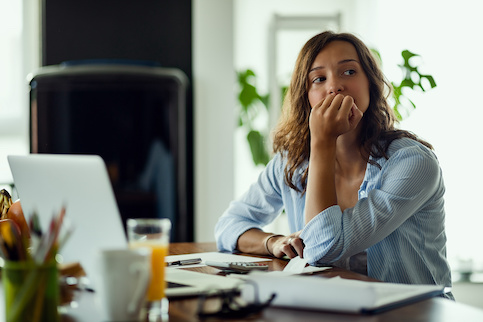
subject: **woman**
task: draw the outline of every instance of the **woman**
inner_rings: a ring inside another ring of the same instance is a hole
[[[395,129],[395,117],[386,100],[385,91],[389,86],[370,51],[359,39],[352,35],[323,32],[309,40],[302,49],[298,57],[284,107],[284,114],[274,136],[275,155],[258,179],[240,199],[232,202],[217,224],[215,233],[219,250],[293,257],[298,255],[305,258],[311,265],[334,265],[366,273],[371,277],[388,282],[415,284],[438,284],[451,286],[450,269],[446,259],[446,240],[444,224],[444,185],[440,167],[430,145],[409,132]],[[292,234],[284,236],[263,232],[262,227],[274,220],[283,208],[286,212]]]

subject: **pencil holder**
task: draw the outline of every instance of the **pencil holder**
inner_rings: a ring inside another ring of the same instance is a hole
[[[46,264],[38,265],[31,261],[23,262],[9,261],[5,261],[2,273],[3,286],[5,294],[6,308],[6,322],[43,321],[60,321],[58,310],[59,296],[59,288],[57,263],[53,261]]]

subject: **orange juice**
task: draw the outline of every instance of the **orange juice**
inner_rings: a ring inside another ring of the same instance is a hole
[[[147,301],[159,301],[165,297],[165,287],[166,283],[165,278],[165,257],[168,252],[168,245],[166,244],[159,243],[159,241],[155,241],[151,242],[146,241],[144,242],[130,242],[130,248],[145,247],[152,249],[151,262],[151,280],[149,288],[147,294]]]

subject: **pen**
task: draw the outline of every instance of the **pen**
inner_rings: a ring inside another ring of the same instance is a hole
[[[201,258],[194,258],[192,259],[180,260],[172,262],[168,262],[167,265],[168,266],[178,266],[191,265],[198,264],[202,262]]]

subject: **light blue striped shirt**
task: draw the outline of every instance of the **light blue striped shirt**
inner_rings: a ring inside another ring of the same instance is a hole
[[[284,181],[284,171],[286,160],[281,154],[277,154],[269,163],[258,179],[241,198],[232,202],[216,224],[215,233],[218,249],[222,251],[235,251],[238,237],[251,228],[262,228],[271,222],[285,209],[291,233],[302,230],[301,236],[305,245],[304,256],[311,265],[337,264],[349,260],[351,256],[367,251],[367,276],[388,282],[415,284],[435,284],[451,286],[451,278],[450,269],[446,259],[446,238],[444,224],[445,217],[443,196],[445,190],[441,170],[437,159],[433,152],[418,142],[407,138],[393,141],[388,151],[389,159],[373,159],[381,168],[368,162],[364,179],[358,193],[359,200],[354,207],[346,209],[342,212],[339,206],[333,206],[321,212],[306,225],[304,223],[305,196],[286,185]],[[298,182],[308,162],[296,174],[294,182]]]

